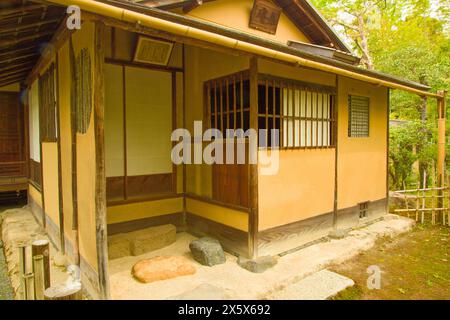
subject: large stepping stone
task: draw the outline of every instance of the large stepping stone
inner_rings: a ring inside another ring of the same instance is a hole
[[[267,299],[274,300],[325,300],[331,298],[343,290],[354,285],[354,281],[349,278],[327,270],[321,270],[321,271],[314,273],[295,283],[290,284],[280,291],[274,293]]]
[[[108,237],[108,243],[109,259],[115,259],[127,256],[138,256],[168,246],[176,241],[176,226],[169,224],[167,225],[157,226],[127,233],[119,234]]]
[[[189,246],[194,259],[198,262],[203,265],[208,266],[212,266],[225,263],[226,261],[225,255],[221,245],[219,241],[215,239],[206,237],[192,241]]]
[[[196,270],[192,263],[187,258],[180,256],[169,256],[167,257],[160,256],[153,258],[139,261],[132,267],[132,275],[139,281],[143,283],[148,283],[175,278],[177,277],[195,274]]]
[[[204,283],[191,290],[182,293],[182,294],[168,298],[166,300],[229,300],[233,297],[224,289],[207,283]]]

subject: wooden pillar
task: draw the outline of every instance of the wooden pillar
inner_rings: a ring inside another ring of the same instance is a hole
[[[96,231],[96,240],[100,298],[103,299],[110,299],[109,281],[108,272],[108,255],[107,232],[106,199],[106,184],[105,161],[104,117],[104,96],[105,92],[104,83],[104,73],[105,25],[101,22],[95,22],[94,67],[94,115],[95,137],[95,148],[96,170],[95,183]]]
[[[391,93],[390,88],[386,88],[387,92],[386,118],[387,116],[386,123],[386,175],[386,202],[385,206],[386,210],[386,214],[389,213],[389,170],[390,172],[389,165],[389,160],[390,138],[390,110],[391,112],[390,97]],[[420,186],[418,186],[419,190]]]
[[[248,224],[248,254],[250,259],[255,259],[258,255],[258,164],[249,164],[249,180],[250,210]],[[258,128],[258,62],[257,58],[253,57],[250,60],[250,128],[257,130]]]
[[[444,175],[445,173],[445,156],[446,134],[446,91],[439,91],[438,94],[442,97],[437,100],[438,106],[438,149],[437,172],[437,177],[438,187],[440,188],[444,187],[445,179]],[[438,209],[443,207],[442,195],[443,197],[443,190],[439,190],[438,205]]]
[[[336,94],[333,98],[333,116],[334,120],[332,130],[334,136],[333,140],[335,145],[335,156],[334,154],[335,159],[334,182],[334,192],[333,213],[333,231],[337,231],[338,217],[338,168],[339,170],[338,163],[339,154],[338,145],[338,132],[339,134],[338,125],[339,103],[339,76],[336,75],[335,88],[336,86]]]
[[[76,67],[75,54],[72,39],[72,34],[69,37],[69,58],[70,64],[71,86],[70,93],[71,91],[71,105],[70,110],[71,132],[71,180],[72,202],[72,224],[71,228],[74,239],[73,247],[74,255],[74,260],[77,265],[80,265],[79,239],[78,224],[78,201],[77,168],[77,148],[76,125]]]
[[[65,254],[65,239],[64,218],[63,207],[62,180],[62,170],[61,147],[61,141],[60,118],[60,109],[59,84],[59,59],[58,52],[56,52],[55,72],[55,76],[56,96],[56,110],[57,142],[58,164],[58,200],[59,208],[60,240],[60,250],[62,254]]]

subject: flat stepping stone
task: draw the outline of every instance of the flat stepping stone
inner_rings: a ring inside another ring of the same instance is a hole
[[[219,241],[215,239],[207,237],[205,237],[195,240],[190,243],[189,247],[194,258],[198,262],[203,265],[208,266],[212,266],[225,263],[226,259],[224,252],[221,245]]]
[[[186,258],[181,256],[159,256],[154,258],[142,260],[135,264],[132,269],[132,274],[134,278],[143,283],[148,283],[175,278],[182,276],[191,275],[196,273],[196,270],[192,263]]]
[[[137,256],[166,247],[176,241],[176,226],[169,224],[160,226],[152,227],[132,232],[119,234],[108,237],[108,247],[109,259],[115,259],[127,256]]]
[[[168,300],[228,300],[231,298],[224,289],[215,286],[207,283],[204,283],[193,289],[185,292],[181,294],[167,299]]]
[[[274,293],[269,299],[278,300],[325,300],[334,296],[343,290],[354,285],[354,281],[351,279],[325,269],[312,274],[301,280],[286,287],[280,291]]]

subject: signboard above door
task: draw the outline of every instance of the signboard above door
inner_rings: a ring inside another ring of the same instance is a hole
[[[282,9],[277,6],[269,0],[255,0],[251,14],[249,26],[251,28],[272,34],[276,34],[277,28],[279,21],[281,15]]]

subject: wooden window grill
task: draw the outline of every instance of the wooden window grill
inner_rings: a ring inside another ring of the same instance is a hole
[[[348,132],[348,137],[369,137],[370,100],[368,97],[349,95],[348,102],[349,117]]]
[[[83,48],[80,52],[76,59],[76,68],[75,72],[76,90],[75,98],[76,114],[76,120],[77,132],[83,134],[88,131],[92,107],[92,84],[91,61],[88,49]]]
[[[218,129],[225,134],[227,129],[239,129],[248,130],[250,125],[250,88],[248,71],[235,74],[221,78],[212,80],[205,83],[206,99],[207,103],[205,116],[210,128]]]
[[[258,129],[268,129],[265,141],[260,141],[260,146],[272,147],[272,143],[276,142],[281,149],[308,148],[329,148],[335,146],[335,124],[336,126],[334,107],[335,97],[332,89],[318,86],[304,84],[297,81],[273,78],[266,76],[259,81],[258,92]],[[272,129],[279,129],[279,137],[272,137]]]
[[[47,70],[39,79],[39,103],[41,111],[40,112],[40,120],[41,140],[47,142],[54,142],[57,140],[56,113],[55,75],[55,68],[53,63]]]

